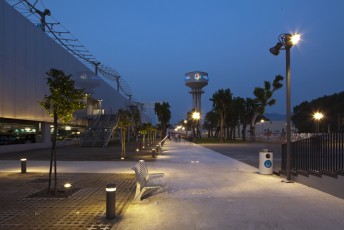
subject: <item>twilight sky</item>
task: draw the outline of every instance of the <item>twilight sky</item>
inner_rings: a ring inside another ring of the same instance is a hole
[[[263,85],[264,80],[272,81],[277,74],[285,75],[285,51],[281,52],[279,56],[272,56],[268,50],[277,43],[278,34],[300,32],[303,39],[298,46],[291,48],[291,101],[294,106],[305,100],[311,100],[324,95],[329,95],[343,90],[344,76],[343,72],[344,62],[343,56],[344,46],[344,0],[338,0],[210,0],[82,0],[42,0],[46,8],[50,10],[54,18],[62,23],[99,61],[117,70],[130,86],[135,99],[142,102],[168,101],[171,107],[172,115],[171,124],[184,119],[187,111],[191,110],[191,96],[188,89],[184,84],[184,73],[197,70],[208,72],[210,80],[202,97],[203,115],[211,109],[210,96],[219,89],[230,88],[234,96],[252,97],[254,87]],[[285,86],[276,94],[277,104],[266,111],[285,114]],[[44,9],[39,2],[36,8]]]

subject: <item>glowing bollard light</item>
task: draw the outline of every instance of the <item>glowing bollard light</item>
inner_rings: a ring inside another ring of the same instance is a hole
[[[116,216],[116,185],[114,184],[107,184],[106,191],[106,218],[109,219],[114,219]]]
[[[67,182],[67,183],[64,184],[64,188],[67,189],[71,188],[72,186],[72,184]]]
[[[27,172],[27,168],[26,164],[27,160],[26,158],[23,158],[19,161],[21,161],[21,173],[26,173]]]

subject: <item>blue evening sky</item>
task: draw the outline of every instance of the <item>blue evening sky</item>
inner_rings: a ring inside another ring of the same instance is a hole
[[[96,1],[86,0],[43,0],[45,7],[51,10],[52,16],[63,24],[101,62],[116,69],[130,86],[135,99],[142,102],[168,101],[171,107],[173,124],[185,118],[187,111],[191,110],[191,96],[188,89],[184,84],[184,73],[197,70],[208,72],[210,80],[209,85],[204,88],[205,92],[202,96],[203,113],[210,111],[212,103],[208,99],[219,89],[230,88],[234,96],[253,97],[253,88],[262,85],[265,80],[272,81],[277,74],[285,75],[285,51],[278,56],[271,55],[268,50],[277,43],[279,34],[298,32],[302,35],[302,42],[291,50],[291,101],[294,106],[305,100],[311,100],[324,95],[329,95],[343,90],[344,76],[343,72],[344,62],[343,56],[344,46],[344,0],[189,0],[100,0]],[[285,114],[285,86],[276,94],[277,104],[266,111]],[[42,5],[38,3],[38,8],[42,10]]]

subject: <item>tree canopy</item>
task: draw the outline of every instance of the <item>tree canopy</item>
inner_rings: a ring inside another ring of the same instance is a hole
[[[47,82],[50,91],[50,95],[45,95],[44,100],[40,102],[41,106],[45,109],[50,116],[54,117],[55,113],[58,119],[63,123],[68,123],[73,117],[73,113],[78,110],[83,109],[85,105],[82,99],[86,98],[84,90],[75,88],[75,82],[71,79],[71,75],[66,75],[63,71],[55,69],[51,69],[47,74],[48,75]]]
[[[154,109],[155,113],[156,114],[161,127],[161,132],[162,138],[166,136],[167,130],[171,117],[171,115],[170,106],[168,102],[164,102],[160,103],[158,101],[155,105]]]
[[[213,103],[212,106],[215,113],[219,114],[220,120],[220,129],[219,138],[221,142],[224,138],[224,134],[225,124],[229,110],[232,100],[232,94],[229,88],[225,89],[221,89],[214,93],[210,99]]]
[[[71,79],[71,75],[66,75],[63,71],[55,69],[51,69],[47,74],[48,75],[47,82],[50,91],[50,95],[45,95],[43,101],[39,102],[42,107],[46,110],[49,115],[53,117],[54,125],[54,129],[52,141],[52,148],[50,162],[49,180],[48,191],[50,194],[51,190],[51,184],[52,164],[54,161],[54,191],[56,194],[57,181],[56,170],[56,147],[57,129],[58,119],[63,123],[67,123],[72,120],[74,112],[84,108],[86,103],[82,100],[86,98],[84,90],[75,88],[75,82]]]
[[[315,132],[316,123],[313,117],[313,115],[317,112],[323,113],[324,117],[320,122],[319,126],[320,132],[337,131],[335,132],[344,131],[344,91],[328,96],[323,96],[313,100],[309,101],[305,101],[301,103],[293,108],[293,114],[291,118],[295,126],[298,130],[298,132]]]

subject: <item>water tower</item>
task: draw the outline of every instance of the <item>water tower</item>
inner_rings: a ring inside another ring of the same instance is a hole
[[[205,92],[201,89],[207,85],[208,85],[209,78],[208,77],[208,73],[199,71],[192,71],[194,72],[189,72],[185,74],[185,85],[191,88],[190,94],[192,94],[192,105],[194,110],[200,112],[201,114],[201,94]]]

